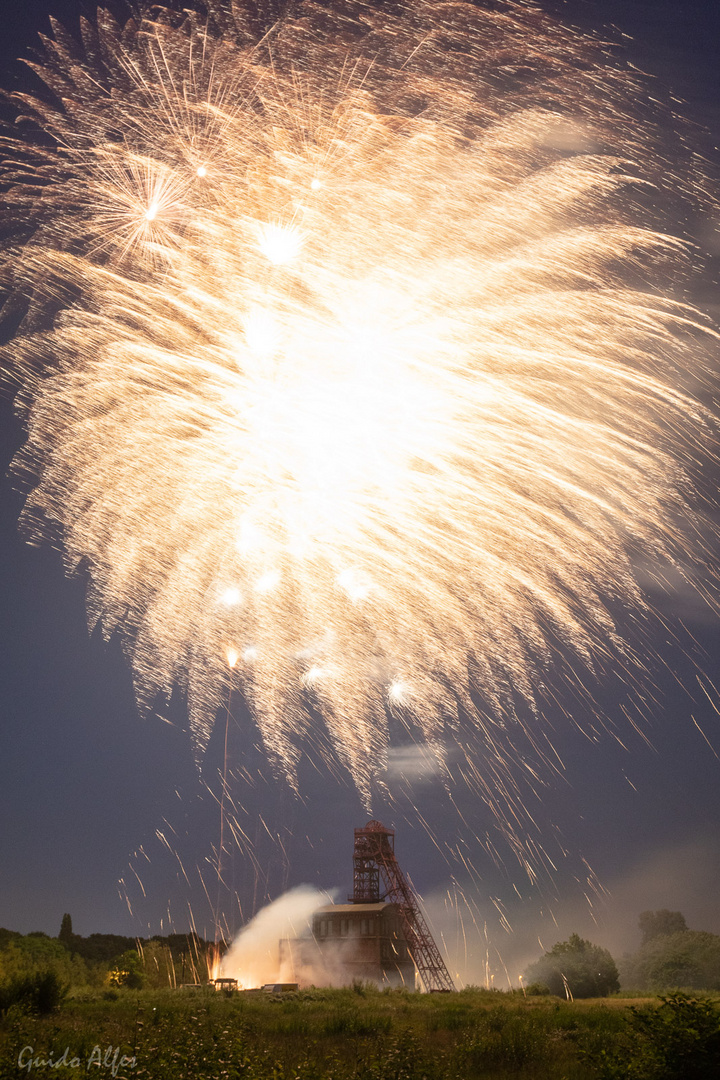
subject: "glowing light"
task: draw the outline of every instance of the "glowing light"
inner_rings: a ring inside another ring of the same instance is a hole
[[[243,555],[262,550],[267,546],[267,542],[266,537],[262,529],[251,520],[243,520],[240,524],[235,541],[235,545],[238,552]]]
[[[270,592],[276,588],[280,580],[280,573],[274,569],[263,574],[256,582],[254,586],[255,592],[260,593],[266,593]]]
[[[326,676],[326,672],[320,665],[314,665],[304,673],[301,680],[304,685],[308,687],[312,687],[322,680]]]
[[[259,248],[269,261],[275,265],[283,265],[292,262],[298,255],[302,246],[302,234],[295,228],[270,223],[259,228]]]
[[[369,596],[373,588],[372,582],[368,576],[362,573],[352,569],[347,569],[339,573],[337,577],[337,583],[347,594],[351,600],[356,601],[363,600]]]
[[[417,738],[438,747],[444,724],[471,726],[466,773],[495,808],[520,797],[497,780],[517,766],[518,742],[503,713],[537,709],[542,670],[555,659],[577,693],[581,663],[601,668],[619,642],[614,613],[623,604],[645,605],[633,571],[640,557],[688,564],[679,528],[693,464],[710,443],[712,386],[702,316],[661,293],[687,255],[682,241],[633,220],[633,184],[663,184],[676,173],[650,152],[646,128],[628,118],[639,88],[618,66],[605,67],[602,49],[523,2],[467,7],[417,0],[409,17],[369,0],[356,27],[345,5],[303,5],[258,43],[218,28],[242,19],[241,4],[213,0],[224,17],[201,22],[150,7],[118,37],[106,21],[85,68],[63,37],[51,46],[46,78],[73,106],[22,100],[47,138],[37,145],[14,141],[5,199],[32,242],[6,245],[4,277],[49,314],[22,327],[7,351],[23,384],[28,436],[16,468],[38,478],[23,515],[27,535],[64,543],[67,565],[89,567],[91,613],[134,642],[133,669],[139,700],[150,703],[182,673],[189,688],[192,732],[202,749],[228,682],[241,686],[273,757],[292,774],[307,685],[338,753],[365,796],[387,753],[388,711],[397,705]],[[499,69],[521,73],[509,100]],[[532,728],[530,756],[550,757]],[[38,378],[39,357],[54,358]]]
[[[273,355],[279,348],[281,337],[279,322],[267,311],[257,309],[250,312],[243,322],[247,344],[252,353],[260,357],[268,357]]]
[[[395,704],[406,704],[409,692],[409,686],[400,680],[396,680],[390,684],[388,691],[388,696],[391,702]]]

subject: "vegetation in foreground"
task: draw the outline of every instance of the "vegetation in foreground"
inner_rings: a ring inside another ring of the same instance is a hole
[[[720,937],[689,930],[680,912],[644,912],[639,921],[643,939],[639,952],[620,961],[621,985],[652,991],[675,985],[702,987],[712,993],[664,991],[664,997],[609,997],[617,988],[618,970],[609,952],[575,935],[557,944],[531,968],[525,993],[468,989],[455,994],[422,995],[359,984],[342,990],[312,989],[277,995],[256,991],[226,995],[207,985],[212,946],[191,934],[139,940],[96,934],[84,939],[73,933],[69,914],[64,917],[58,938],[0,930],[0,1080],[18,1076],[73,1077],[89,1074],[131,1080],[431,1080],[717,1080],[720,1074]]]
[[[90,1073],[138,1080],[404,1080],[621,1080],[715,1080],[720,1073],[720,1002],[681,995],[643,1001],[617,998],[573,1003],[555,998],[469,989],[450,995],[423,995],[359,985],[341,990],[314,989],[276,996],[259,991],[226,995],[210,989],[74,991],[57,1009],[42,1016],[30,1003],[10,1005],[0,1023],[0,1080],[21,1075],[65,1077]]]

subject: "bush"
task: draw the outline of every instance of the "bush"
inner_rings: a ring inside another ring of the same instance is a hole
[[[564,997],[570,995],[578,998],[603,997],[619,989],[618,971],[613,958],[607,950],[573,934],[568,941],[558,943],[538,961],[527,969],[526,976],[530,986],[546,986],[551,994]]]
[[[67,995],[68,986],[61,983],[54,969],[20,977],[16,977],[0,988],[0,1014],[4,1014],[12,1006],[18,1006],[24,1010],[41,1014],[48,1014],[59,1007]]]
[[[32,933],[25,936],[16,935],[11,938],[0,939],[0,982],[6,984],[14,980],[54,971],[60,982],[78,986],[88,984],[88,970],[83,960],[77,956],[71,956],[61,943],[42,934]]]
[[[130,950],[122,955],[108,973],[108,981],[111,987],[123,987],[135,990],[142,988],[145,983],[141,959],[136,951]]]
[[[720,1013],[707,1001],[677,993],[661,999],[660,1007],[630,1008],[626,1022],[626,1032],[619,1037],[611,1050],[606,1048],[585,1055],[595,1067],[600,1080],[716,1080],[720,1073]]]

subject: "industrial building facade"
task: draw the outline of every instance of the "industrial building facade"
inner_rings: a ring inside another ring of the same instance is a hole
[[[313,917],[312,934],[320,958],[330,965],[337,962],[342,965],[350,980],[374,981],[384,985],[415,988],[415,966],[410,954],[399,911],[395,904],[380,901],[375,903],[331,905],[321,908]]]
[[[348,904],[331,904],[318,909],[313,916],[310,936],[280,941],[281,968],[285,978],[307,985],[346,985],[356,980],[373,982],[381,986],[416,988],[416,977],[426,992],[451,992],[455,986],[426,923],[413,888],[400,869],[394,851],[394,832],[373,819],[363,828],[355,830],[353,857],[353,893]]]

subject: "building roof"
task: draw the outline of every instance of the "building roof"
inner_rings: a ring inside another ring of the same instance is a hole
[[[359,903],[337,904],[331,904],[316,910],[315,914],[364,914],[379,913],[388,908],[392,908],[397,906],[389,902],[382,901],[380,902],[363,904]]]

